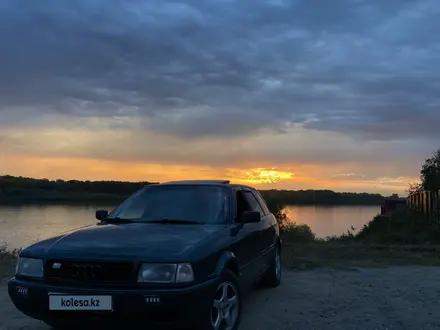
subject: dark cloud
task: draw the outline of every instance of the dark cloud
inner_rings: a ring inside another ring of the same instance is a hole
[[[183,137],[224,136],[248,135],[263,129],[271,129],[281,133],[290,123],[299,123],[310,129],[335,131],[373,140],[416,138],[436,139],[440,137],[440,79],[440,37],[436,22],[440,15],[440,5],[434,0],[399,1],[325,0],[316,1],[194,0],[175,2],[128,0],[56,0],[4,0],[0,5],[0,118],[2,124],[15,122],[28,115],[65,114],[73,116],[136,117],[145,128]]]

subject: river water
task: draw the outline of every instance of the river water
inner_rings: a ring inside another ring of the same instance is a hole
[[[96,209],[101,208],[112,210],[111,206],[46,205],[18,206],[12,206],[0,205],[0,245],[6,243],[9,248],[19,248],[49,237],[83,226],[93,224],[97,222],[94,216]],[[291,222],[308,224],[318,237],[323,237],[341,234],[352,226],[356,229],[360,228],[380,212],[380,206],[332,206],[328,207],[316,206],[288,206],[286,210]]]

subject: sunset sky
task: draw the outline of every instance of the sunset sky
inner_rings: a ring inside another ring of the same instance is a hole
[[[228,179],[250,183],[260,188],[313,189],[404,194],[409,182],[417,180],[423,160],[440,146],[440,36],[437,22],[440,12],[438,1],[370,0],[270,1],[248,0],[189,0],[185,1],[139,0],[2,0],[0,8],[0,173],[53,179],[124,180]]]

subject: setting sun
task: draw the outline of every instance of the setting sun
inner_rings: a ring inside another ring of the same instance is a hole
[[[276,183],[280,183],[287,182],[293,179],[294,174],[289,172],[285,172],[279,171],[274,168],[268,169],[257,168],[252,170],[243,172],[239,177],[240,181],[252,184]]]

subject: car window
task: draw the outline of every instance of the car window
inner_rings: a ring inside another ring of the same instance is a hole
[[[237,191],[236,194],[236,203],[237,209],[236,211],[235,222],[240,222],[241,220],[242,213],[245,211],[250,211],[252,210],[248,204],[249,204],[246,200],[242,191]]]
[[[192,221],[205,224],[225,223],[227,219],[229,193],[227,189],[223,187],[210,186],[184,185],[172,186],[157,186],[145,188],[136,194],[129,198],[109,215],[109,218],[114,218],[129,219],[133,221],[145,222],[163,219],[176,219]]]
[[[270,210],[268,208],[266,203],[261,195],[261,194],[256,191],[252,191],[253,196],[257,199],[264,213],[264,215],[266,215],[270,213]]]
[[[253,192],[247,191],[245,191],[244,196],[246,199],[249,205],[253,211],[257,211],[260,212],[260,215],[263,216],[265,215],[257,200],[252,193]]]

